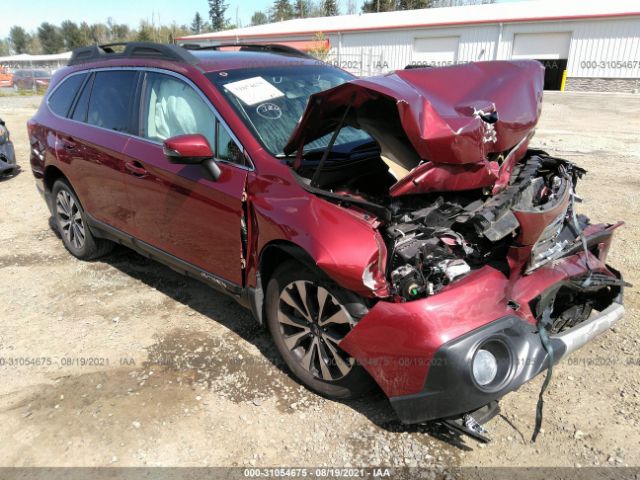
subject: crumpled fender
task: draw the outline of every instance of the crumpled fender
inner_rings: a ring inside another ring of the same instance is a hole
[[[301,248],[311,257],[317,266],[339,285],[362,296],[372,297],[372,291],[363,284],[362,276],[366,266],[379,255],[379,245],[376,241],[376,228],[378,221],[370,214],[358,211],[354,208],[346,209],[321,198],[309,194],[296,183],[287,167],[283,165],[271,165],[275,169],[286,169],[281,172],[251,177],[249,181],[249,199],[252,215],[252,236],[256,241],[252,249],[253,255],[248,265],[248,276],[250,286],[255,280],[255,274],[259,265],[259,255],[268,244],[279,241],[289,242]],[[291,194],[292,188],[300,188],[300,196]]]

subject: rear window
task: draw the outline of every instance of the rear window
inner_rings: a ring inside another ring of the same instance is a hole
[[[66,117],[77,93],[86,77],[86,74],[79,74],[70,76],[62,81],[62,83],[55,90],[49,99],[49,105],[52,111],[58,115]]]
[[[88,109],[87,122],[93,125],[120,132],[132,133],[132,115],[134,103],[134,91],[136,86],[137,72],[133,71],[109,71],[96,73]]]

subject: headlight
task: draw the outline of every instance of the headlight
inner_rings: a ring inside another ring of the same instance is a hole
[[[5,143],[9,140],[9,134],[7,128],[2,125],[0,125],[0,145],[4,144]]]
[[[473,360],[472,370],[475,381],[481,386],[485,386],[491,383],[496,377],[498,370],[498,363],[496,358],[490,351],[483,349],[479,349],[476,353]]]

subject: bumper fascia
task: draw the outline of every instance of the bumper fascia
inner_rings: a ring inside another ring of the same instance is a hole
[[[423,391],[410,395],[391,397],[390,401],[397,415],[403,423],[417,423],[435,419],[451,417],[475,410],[492,401],[497,400],[533,378],[548,367],[548,356],[533,325],[514,315],[510,315],[445,344],[439,349],[434,357]],[[615,325],[625,312],[621,293],[606,309],[571,329],[550,337],[554,353],[554,364],[561,360]],[[490,338],[497,338],[508,345],[513,354],[512,367],[505,382],[492,391],[484,391],[477,387],[472,378],[469,366],[473,355],[477,348]]]

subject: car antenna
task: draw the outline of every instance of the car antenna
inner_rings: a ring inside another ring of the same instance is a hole
[[[333,146],[350,110],[355,99],[355,95],[353,95],[351,99],[344,112],[340,121],[337,125],[329,142],[312,177],[310,185],[317,188],[318,187],[317,183],[319,178],[320,173],[329,154]]]

